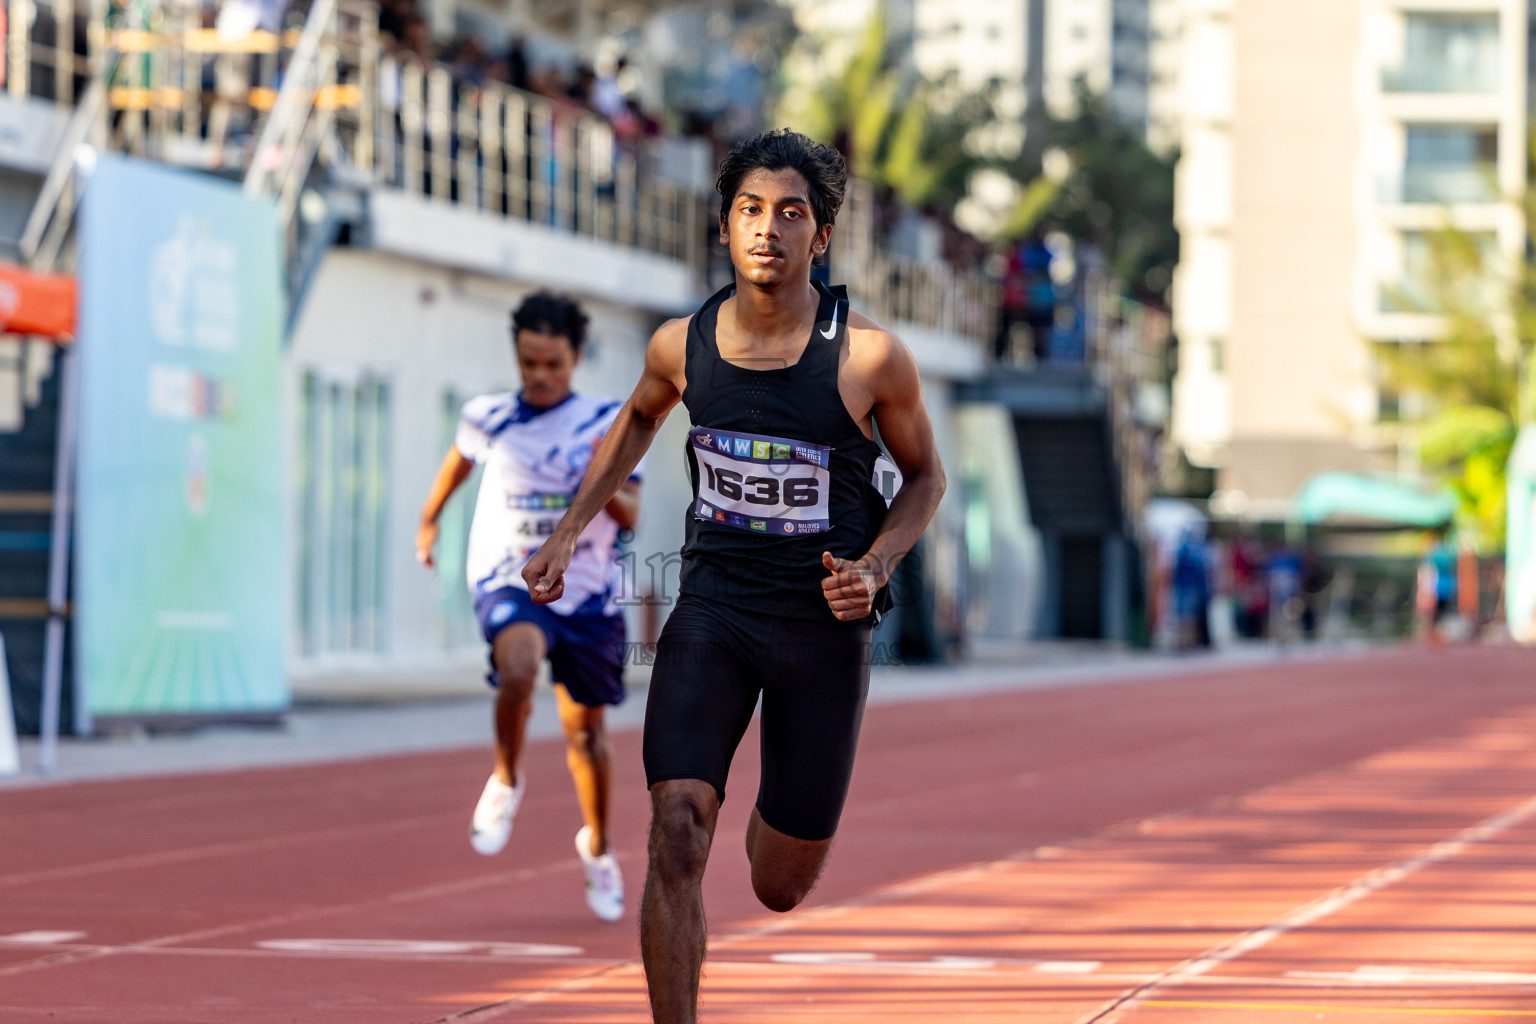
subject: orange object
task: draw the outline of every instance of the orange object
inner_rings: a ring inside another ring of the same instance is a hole
[[[0,262],[0,331],[17,334],[37,335],[58,340],[71,340],[75,337],[77,318],[77,284],[72,276],[36,274],[13,264]]]

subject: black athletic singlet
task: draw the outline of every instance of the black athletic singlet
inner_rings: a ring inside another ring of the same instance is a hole
[[[686,387],[682,397],[693,424],[685,444],[694,498],[687,510],[681,574],[681,593],[761,613],[836,622],[820,587],[827,574],[821,552],[852,560],[865,554],[881,526],[887,505],[871,480],[880,447],[864,435],[847,410],[838,388],[839,355],[847,330],[849,306],[845,290],[817,284],[820,302],[809,342],[796,364],[751,368],[722,360],[715,338],[719,306],[735,291],[732,284],[708,299],[688,325],[686,349]]]

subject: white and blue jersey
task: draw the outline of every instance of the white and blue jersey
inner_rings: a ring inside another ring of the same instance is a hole
[[[574,393],[556,405],[542,410],[528,405],[511,392],[472,398],[462,409],[454,445],[463,456],[484,467],[466,556],[468,583],[477,597],[505,587],[528,590],[519,572],[564,515],[590,463],[595,446],[609,429],[623,404],[607,396]],[[618,523],[605,511],[600,511],[580,536],[565,578],[563,597],[546,607],[557,615],[618,613],[613,603],[619,579],[617,556]],[[641,479],[638,467],[631,480]]]

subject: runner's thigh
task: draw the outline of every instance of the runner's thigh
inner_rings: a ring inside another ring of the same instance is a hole
[[[659,638],[647,702],[643,740],[643,756],[648,786],[675,779],[699,779],[712,785],[723,803],[730,762],[753,714],[761,686],[753,655],[760,655],[762,644],[752,638],[754,616],[684,595],[670,615]]]
[[[757,808],[765,823],[790,837],[817,842],[834,836],[850,783],[869,679],[870,627],[864,623],[778,621],[774,629],[770,665],[765,671],[761,725],[762,769]]]

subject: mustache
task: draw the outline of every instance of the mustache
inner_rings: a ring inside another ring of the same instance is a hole
[[[767,245],[754,247],[749,251],[749,255],[766,254],[772,255],[778,257],[783,257],[785,254],[783,250],[776,246]]]

